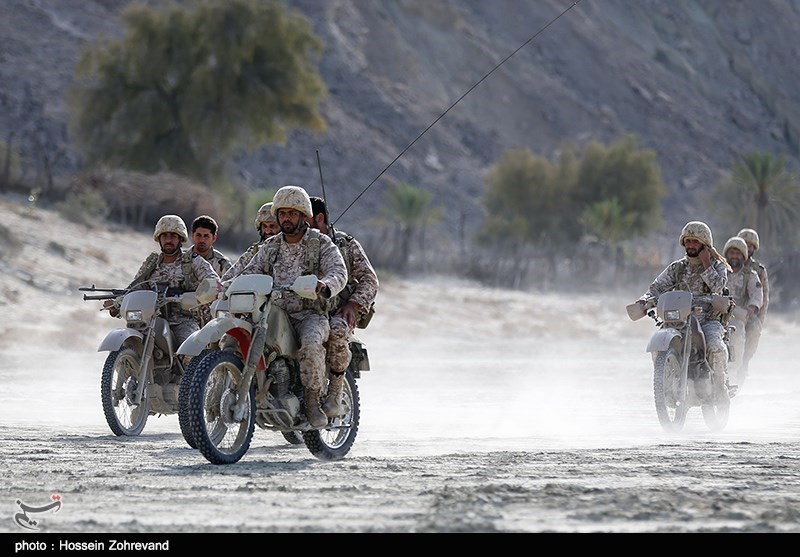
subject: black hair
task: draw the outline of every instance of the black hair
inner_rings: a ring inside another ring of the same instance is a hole
[[[321,197],[315,196],[310,196],[311,205],[312,209],[312,216],[316,216],[318,214],[323,214],[325,220],[325,224],[328,225],[328,221],[325,202]]]
[[[217,222],[211,217],[207,215],[201,215],[194,219],[191,226],[191,231],[192,233],[196,232],[197,228],[206,228],[210,230],[212,234],[216,234],[218,229]]]

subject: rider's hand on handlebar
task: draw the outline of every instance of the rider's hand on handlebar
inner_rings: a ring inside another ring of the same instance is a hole
[[[316,291],[318,296],[324,299],[330,298],[331,293],[329,288],[326,284],[319,280],[317,282]]]
[[[108,310],[110,315],[113,317],[118,317],[120,314],[119,308],[115,304],[115,300],[103,300],[103,309]]]

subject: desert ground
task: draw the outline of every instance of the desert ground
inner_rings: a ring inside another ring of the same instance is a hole
[[[746,386],[732,401],[730,421],[722,432],[709,432],[698,409],[692,409],[682,432],[669,434],[660,429],[653,404],[652,365],[644,346],[655,328],[651,319],[630,322],[624,309],[647,285],[637,284],[605,295],[502,291],[447,277],[383,277],[374,320],[358,334],[368,347],[371,369],[360,378],[361,418],[357,439],[348,457],[334,463],[317,460],[304,445],[289,445],[276,433],[257,430],[250,451],[235,465],[213,465],[184,441],[175,415],[151,417],[140,437],[117,438],[106,425],[99,399],[100,371],[107,353],[96,351],[103,336],[118,323],[99,309],[99,302],[83,302],[78,285],[122,286],[154,246],[148,235],[86,228],[56,219],[52,213],[2,200],[0,214],[7,230],[0,298],[4,318],[0,327],[0,488],[6,511],[0,529],[9,539],[47,534],[91,534],[99,540],[111,534],[279,533],[800,533],[800,376],[794,348],[800,328],[796,317],[774,313],[768,322]],[[36,528],[24,528],[16,518],[21,505],[42,510],[55,495],[60,507],[28,513]]]

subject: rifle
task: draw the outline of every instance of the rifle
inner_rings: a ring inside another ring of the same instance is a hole
[[[99,288],[93,285],[90,287],[79,287],[78,290],[85,292],[105,292],[105,294],[95,296],[83,295],[83,300],[103,300],[112,299],[125,294],[130,290],[127,289]]]

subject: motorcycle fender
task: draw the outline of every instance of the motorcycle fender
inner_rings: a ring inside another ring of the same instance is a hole
[[[115,351],[120,349],[126,340],[132,337],[138,338],[139,340],[143,340],[143,334],[135,329],[125,328],[119,328],[113,330],[108,333],[101,343],[98,349],[98,352],[107,351]]]
[[[183,342],[176,352],[179,355],[185,355],[196,356],[211,343],[218,343],[224,334],[233,329],[243,329],[252,334],[253,327],[248,321],[233,317],[219,317],[211,320],[203,327],[199,330],[193,333]]]
[[[673,339],[680,336],[680,333],[675,329],[670,328],[657,331],[651,338],[645,351],[653,353],[664,351],[668,349]]]

